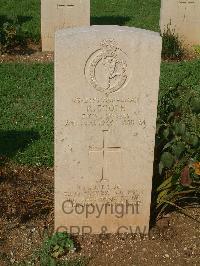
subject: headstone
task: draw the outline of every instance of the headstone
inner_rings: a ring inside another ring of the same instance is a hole
[[[200,45],[200,0],[161,0],[161,10],[160,27],[162,33],[167,30],[167,27],[169,27],[171,31],[175,31],[179,35],[180,39],[184,42],[185,45],[189,45],[191,46],[196,45]]]
[[[56,230],[66,230],[71,233],[77,233],[81,234],[88,233],[94,234],[105,233],[148,233],[150,210],[154,154],[154,141],[155,137],[161,54],[161,38],[158,33],[134,28],[114,26],[94,26],[57,31],[56,35],[55,60],[55,226]]]
[[[54,40],[55,32],[60,29],[71,27],[88,26],[90,25],[90,0],[41,0],[41,25],[42,47],[42,51],[54,51]]]

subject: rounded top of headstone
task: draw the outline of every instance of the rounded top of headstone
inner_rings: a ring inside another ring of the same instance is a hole
[[[135,34],[143,35],[148,37],[161,38],[159,33],[157,32],[152,31],[144,29],[140,29],[140,28],[124,26],[112,25],[93,25],[93,26],[70,28],[63,29],[56,31],[56,38],[58,38],[66,36],[74,35],[82,33],[99,32],[110,32],[114,31],[123,32],[127,32]]]

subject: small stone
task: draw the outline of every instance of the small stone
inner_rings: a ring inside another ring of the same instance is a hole
[[[31,231],[33,233],[37,230],[34,228],[32,228]]]
[[[15,259],[13,257],[11,260],[10,258],[10,261],[13,265],[15,263]]]
[[[165,258],[170,258],[169,254],[165,254]]]

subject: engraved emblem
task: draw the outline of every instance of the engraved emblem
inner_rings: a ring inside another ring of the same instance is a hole
[[[87,61],[85,68],[85,75],[87,80],[90,85],[98,91],[105,93],[108,97],[108,95],[117,91],[123,87],[126,83],[128,77],[127,70],[127,57],[125,53],[119,48],[116,42],[112,39],[101,41],[100,48],[91,55]]]

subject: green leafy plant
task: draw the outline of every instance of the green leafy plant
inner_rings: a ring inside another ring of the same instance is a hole
[[[185,53],[184,46],[183,48],[182,42],[179,37],[178,34],[176,34],[175,30],[171,30],[170,25],[167,25],[167,29],[163,32],[162,37],[162,43],[163,41],[162,50],[162,58],[164,59],[177,60],[181,60],[183,57]]]
[[[157,205],[158,217],[161,217],[170,205],[182,210],[182,204],[189,200],[190,201],[196,202],[200,194],[200,122],[200,92],[195,90],[192,88],[185,87],[181,84],[178,84],[177,86],[168,90],[166,94],[161,97],[159,104],[159,114],[157,124],[157,144],[160,157],[158,170],[161,178],[161,182],[157,189]]]
[[[29,260],[25,260],[18,263],[17,266],[28,266],[26,265],[32,266],[36,265],[45,266],[84,266],[88,265],[89,261],[90,260],[86,257],[82,257],[68,260],[63,256],[68,254],[67,253],[71,251],[74,252],[75,250],[75,246],[73,241],[67,233],[68,232],[58,232],[51,236],[49,236],[47,230],[45,233],[46,236],[42,246],[39,250],[35,251],[32,256]]]
[[[57,260],[58,259],[64,255],[65,255],[70,251],[75,251],[75,248],[73,240],[70,237],[66,232],[56,232],[55,234],[45,240],[41,249],[38,253],[38,256],[36,257],[39,257],[40,265],[43,266],[51,265],[52,266],[56,265],[60,265]]]
[[[194,45],[193,48],[196,54],[200,56],[200,45]]]
[[[57,258],[65,254],[69,251],[74,251],[75,249],[74,245],[73,240],[70,239],[69,235],[65,232],[57,232],[51,237],[45,241],[44,245],[45,247],[50,253],[53,258]]]
[[[15,18],[11,19],[8,19],[10,20],[6,22],[1,25],[0,26],[0,53],[5,53],[10,52],[13,48],[21,43],[22,43],[23,39],[20,25],[19,24],[17,19]]]
[[[69,235],[65,232],[57,232],[46,242],[47,244],[51,249],[51,253],[52,257],[58,258],[64,254],[69,251],[74,251],[75,249],[73,241],[70,239]]]

